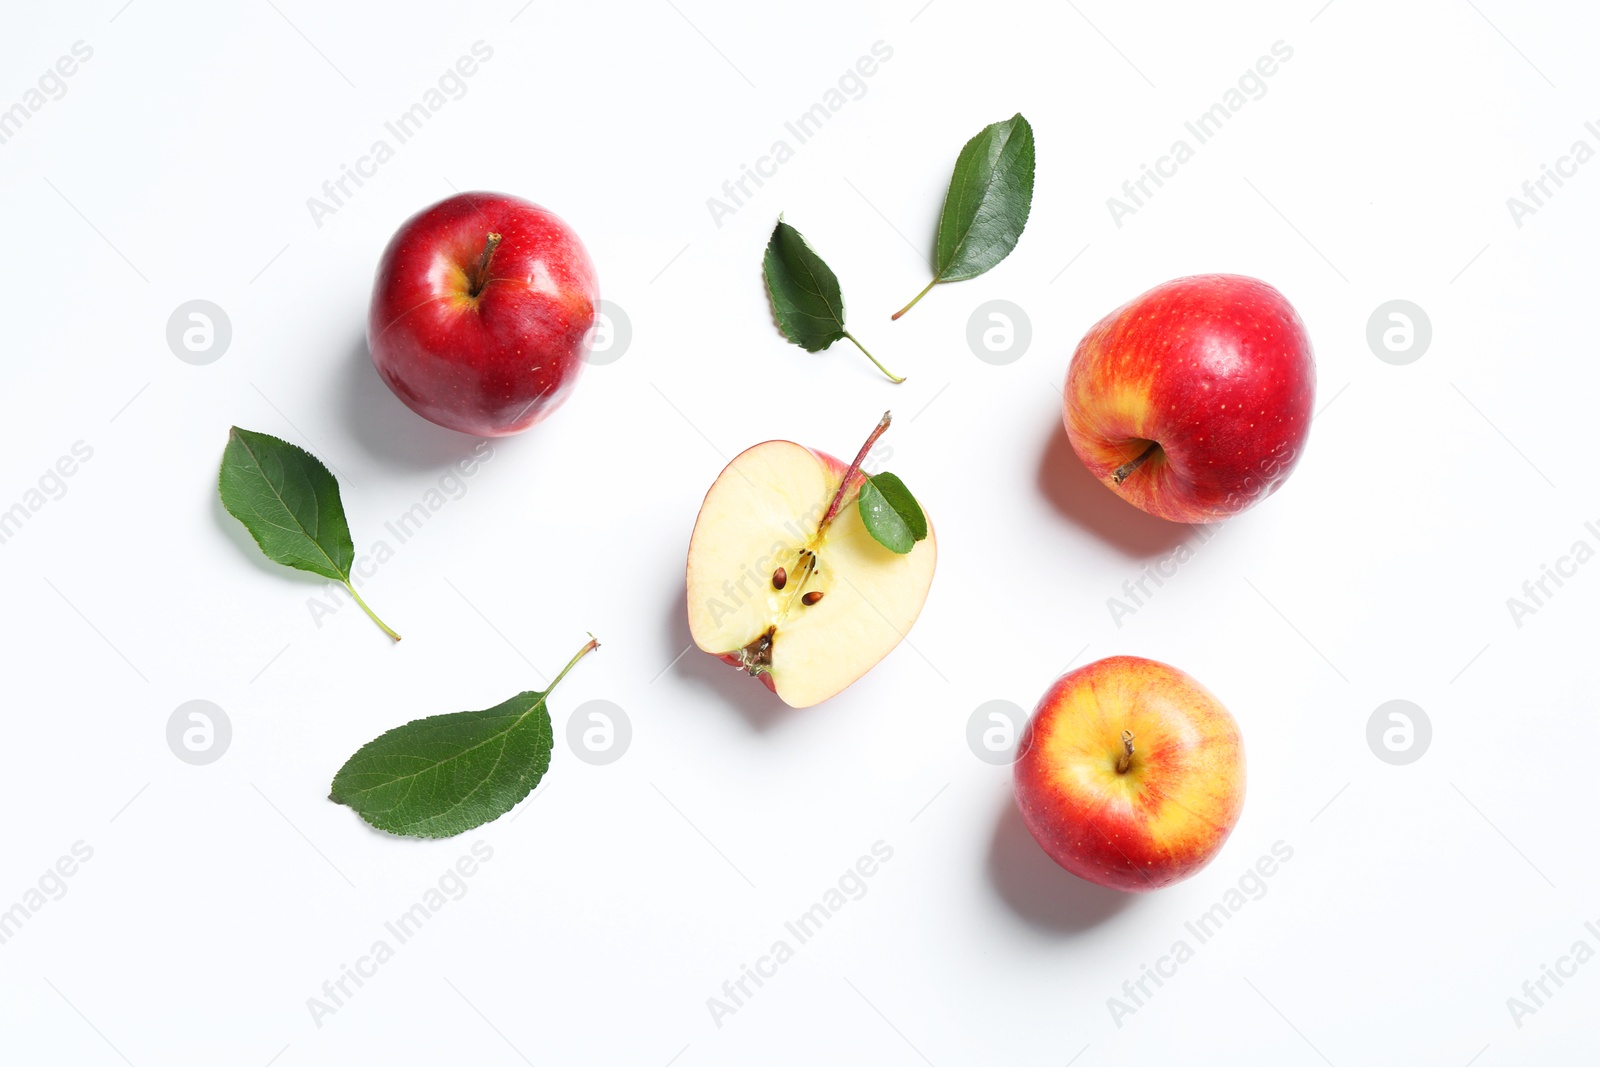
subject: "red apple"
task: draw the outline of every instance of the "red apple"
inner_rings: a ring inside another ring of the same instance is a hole
[[[1311,344],[1299,316],[1281,293],[1266,283],[1243,276],[1215,274],[1182,278],[1159,285],[1103,318],[1079,342],[1064,389],[1064,422],[1074,450],[1097,479],[1143,510],[1169,520],[1191,523],[1215,521],[1247,509],[1279,488],[1302,454],[1313,411],[1315,371]]]
[[[1062,867],[1090,882],[1132,893],[1157,889],[1195,874],[1217,854],[1239,818],[1245,793],[1245,756],[1237,723],[1211,693],[1181,670],[1142,657],[1114,656],[1067,673],[1044,694],[1020,740],[1014,772],[1016,798],[1025,824],[1044,850]]]
[[[502,194],[477,192],[454,195],[408,218],[390,241],[378,266],[369,313],[368,338],[373,364],[394,393],[415,412],[442,426],[479,436],[505,436],[526,430],[559,406],[574,386],[590,349],[599,293],[594,266],[578,236],[558,216],[528,201]]]

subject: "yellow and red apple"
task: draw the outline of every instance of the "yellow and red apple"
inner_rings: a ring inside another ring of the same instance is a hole
[[[1134,656],[1113,656],[1067,673],[1044,694],[1021,738],[1014,773],[1015,794],[1025,825],[1043,848],[1061,867],[1091,882],[1128,892],[1152,891],[1194,875],[1218,853],[1240,817],[1245,791],[1245,757],[1238,725],[1221,703],[1192,677],[1166,664]]]
[[[864,477],[857,466],[789,441],[777,440],[754,445],[734,458],[711,486],[701,507],[690,542],[687,565],[687,604],[691,635],[698,647],[757,678],[789,706],[806,707],[830,698],[860,678],[899,644],[919,615],[933,578],[937,544],[929,521],[927,536],[904,555],[889,550],[869,533],[856,506],[835,507],[836,503],[854,504]]]
[[[1302,455],[1313,412],[1315,370],[1311,344],[1298,314],[1280,292],[1262,281],[1237,275],[1213,274],[1182,278],[1159,285],[1100,320],[1081,340],[1073,357],[1064,389],[1064,420],[1071,445],[1094,476],[1131,503],[1158,517],[1190,523],[1215,521],[1247,509],[1279,488]]]

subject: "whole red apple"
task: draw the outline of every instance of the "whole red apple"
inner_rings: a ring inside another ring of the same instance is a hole
[[[1182,671],[1153,660],[1115,655],[1065,674],[1044,694],[1020,740],[1014,774],[1016,798],[1025,824],[1044,850],[1062,867],[1090,882],[1132,893],[1157,889],[1193,875],[1217,854],[1239,818],[1246,788],[1243,743],[1235,720],[1210,692]]]
[[[474,191],[453,196],[415,214],[402,225],[386,247],[377,270],[367,325],[371,358],[381,377],[409,408],[439,425],[478,436],[505,436],[526,430],[559,406],[574,386],[590,348],[599,295],[595,269],[579,237],[556,215],[519,197]]]
[[[1280,292],[1262,281],[1237,275],[1212,274],[1182,278],[1159,285],[1103,318],[1079,342],[1064,389],[1064,422],[1074,450],[1096,478],[1142,510],[1169,520],[1191,523],[1216,521],[1251,507],[1280,487],[1302,454],[1313,411],[1315,371],[1311,345],[1300,317]]]

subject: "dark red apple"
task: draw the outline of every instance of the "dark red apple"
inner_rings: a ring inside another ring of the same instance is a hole
[[[524,431],[558,407],[573,388],[590,349],[599,293],[595,269],[580,239],[559,217],[538,205],[504,194],[471,191],[443,200],[409,218],[389,242],[378,266],[369,313],[368,338],[372,360],[381,377],[408,407],[436,424],[478,436],[504,436]]]
[[[1083,338],[1074,355],[1064,389],[1064,422],[1074,449],[1095,477],[1133,504],[1161,518],[1190,523],[1211,522],[1245,510],[1278,489],[1301,457],[1313,413],[1315,370],[1311,344],[1299,316],[1280,292],[1264,282],[1244,276],[1213,274],[1182,278],[1159,285],[1103,318]]]

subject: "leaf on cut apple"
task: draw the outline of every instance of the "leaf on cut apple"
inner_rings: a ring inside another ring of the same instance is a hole
[[[1016,246],[1030,214],[1035,175],[1035,147],[1032,127],[1020,113],[1007,120],[989,125],[965,144],[955,165],[940,218],[935,251],[935,276],[911,302],[891,317],[897,320],[938,283],[965,280],[985,273],[1007,257]]]
[[[780,217],[771,236],[763,260],[764,279],[779,328],[788,340],[810,352],[822,351],[843,338],[850,341],[896,384],[905,380],[889,371],[846,329],[844,301],[837,277],[799,232]]]
[[[927,519],[920,506],[902,480],[892,473],[884,472],[865,478],[858,495],[858,509],[864,525],[873,538],[890,550],[901,555],[910,553],[915,543],[928,537]]]
[[[500,817],[526,798],[548,770],[553,748],[553,729],[546,699],[576,662],[599,645],[591,638],[543,692],[525,691],[490,709],[434,715],[393,728],[359,749],[336,774],[330,793],[330,800],[350,807],[375,828],[397,835],[425,838],[452,837]]]
[[[271,435],[244,430],[232,426],[219,474],[219,492],[224,508],[244,525],[265,555],[273,561],[343,583],[363,610],[395,641],[401,637],[382,622],[360,598],[350,580],[355,551],[336,480],[323,463],[307,451]]]

